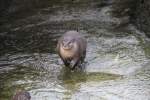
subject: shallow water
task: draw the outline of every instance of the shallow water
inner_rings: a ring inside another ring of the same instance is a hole
[[[25,90],[30,92],[31,96],[31,100],[93,100],[150,100],[150,70],[149,66],[150,48],[149,43],[146,37],[139,35],[139,31],[135,29],[128,31],[118,30],[111,28],[120,25],[115,23],[120,23],[119,19],[112,17],[109,12],[111,8],[107,6],[102,7],[94,6],[100,4],[96,1],[88,3],[86,2],[78,3],[79,1],[69,3],[53,4],[53,6],[49,6],[44,8],[40,8],[35,11],[31,14],[20,15],[11,17],[4,20],[8,20],[0,26],[0,43],[1,41],[0,50],[1,50],[0,55],[0,99],[3,100],[8,100],[14,95],[16,91],[21,90]],[[83,34],[87,39],[88,43],[87,54],[85,61],[85,71],[71,71],[62,64],[62,62],[56,53],[55,49],[58,38],[68,30],[77,30]],[[131,29],[134,26],[130,25],[127,28]]]

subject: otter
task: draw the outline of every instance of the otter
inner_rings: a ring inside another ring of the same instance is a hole
[[[86,40],[81,34],[76,31],[69,31],[67,32],[61,37],[60,38],[58,41],[57,46],[57,51],[60,57],[64,63],[65,66],[70,66],[69,68],[73,69],[72,70],[77,66],[82,63],[83,63],[86,55],[86,50],[87,44]]]
[[[28,93],[30,92],[26,92],[20,91],[22,92],[18,92],[14,95],[12,100],[30,100],[31,98],[30,94]]]

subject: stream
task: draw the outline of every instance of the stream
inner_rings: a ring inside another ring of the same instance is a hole
[[[131,24],[124,25],[121,19],[111,16],[111,7],[109,4],[104,6],[99,7],[98,5],[100,5],[98,0],[91,1],[89,0],[81,2],[78,0],[73,0],[69,2],[64,2],[58,3],[53,0],[50,0],[54,2],[49,5],[51,6],[42,7],[29,11],[25,11],[21,12],[16,15],[12,14],[12,16],[1,18],[0,21],[4,23],[0,25],[0,73],[0,100],[10,100],[15,93],[19,90],[24,90],[29,92],[31,96],[31,100],[150,100],[150,46],[149,39],[143,35],[143,33],[138,30]],[[87,53],[85,61],[85,69],[78,71],[71,71],[63,65],[63,63],[58,55],[56,51],[56,45],[59,37],[67,31],[76,30],[84,35],[87,40]],[[50,2],[47,0],[46,4]]]

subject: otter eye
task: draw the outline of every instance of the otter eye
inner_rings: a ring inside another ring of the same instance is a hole
[[[68,44],[71,44],[73,42],[69,41]]]
[[[69,46],[73,46],[73,43],[71,42],[69,42]]]
[[[70,42],[67,44],[71,45],[73,43]]]

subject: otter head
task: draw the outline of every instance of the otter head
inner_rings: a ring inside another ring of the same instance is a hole
[[[75,39],[74,39],[70,37],[65,37],[62,42],[61,45],[64,50],[72,50],[75,46],[76,42],[75,44]]]
[[[31,98],[30,93],[25,91],[19,91],[13,96],[12,100],[30,100]]]

